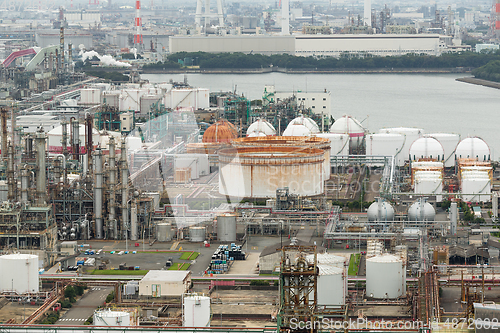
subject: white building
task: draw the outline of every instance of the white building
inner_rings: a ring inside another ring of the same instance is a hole
[[[174,296],[179,297],[188,291],[191,285],[191,271],[157,270],[150,270],[142,279],[139,283],[139,296],[156,298],[168,296]]]
[[[299,90],[295,92],[283,92],[277,91],[276,93],[274,86],[266,86],[266,92],[274,92],[274,98],[276,102],[290,97],[295,95],[299,106],[303,105],[306,109],[309,108],[316,114],[331,115],[331,93],[325,89],[324,91],[303,91]]]

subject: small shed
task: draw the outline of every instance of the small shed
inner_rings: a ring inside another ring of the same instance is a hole
[[[139,296],[144,297],[151,297],[155,298],[164,297],[179,297],[188,291],[191,285],[191,271],[151,270],[139,281]]]

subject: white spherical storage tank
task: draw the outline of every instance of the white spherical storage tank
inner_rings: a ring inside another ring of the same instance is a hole
[[[406,158],[404,155],[403,151],[405,144],[405,136],[401,134],[395,133],[378,133],[367,135],[366,140],[366,155],[385,156],[394,156],[397,166],[403,166]]]
[[[414,141],[410,147],[409,155],[411,161],[417,161],[420,159],[430,159],[438,161],[444,161],[444,151],[443,147],[440,142],[436,139],[429,137],[423,137]]]
[[[303,116],[299,116],[291,121],[288,125],[287,128],[291,126],[292,125],[304,125],[313,134],[320,133],[320,131],[319,127],[316,123],[315,121],[308,117]]]
[[[490,154],[490,150],[488,145],[485,141],[478,137],[471,137],[462,140],[457,146],[455,153],[456,159],[460,159],[467,158],[475,159],[479,161],[490,161],[491,157]]]
[[[217,239],[222,242],[236,242],[236,214],[225,214],[217,216]]]
[[[289,124],[283,133],[283,136],[310,136],[311,134],[311,130],[304,125],[300,124]]]
[[[361,124],[361,123],[354,118],[350,116],[345,115],[335,121],[330,128],[330,133],[345,134],[349,135],[349,139],[350,141],[349,145],[351,151],[356,149],[362,146],[366,130]]]
[[[185,296],[183,300],[183,327],[210,327],[211,310],[210,305],[210,297],[204,296],[195,295],[191,296]]]
[[[38,256],[29,254],[9,254],[7,255],[0,256],[0,291],[11,291],[13,290],[21,294],[31,292],[35,293],[39,292]]]
[[[345,300],[347,292],[347,280],[345,270],[341,268],[318,264],[317,266],[319,270],[319,275],[317,279],[317,304],[319,305],[336,306],[345,305]]]
[[[93,326],[131,326],[130,317],[130,313],[125,311],[114,311],[110,309],[105,309],[101,310],[95,310],[93,317]]]
[[[349,134],[331,133],[319,133],[314,135],[316,137],[327,139],[330,141],[330,156],[343,155],[349,155]]]
[[[400,258],[390,254],[385,254],[366,259],[366,296],[378,299],[395,299],[406,295],[406,269],[403,260]]]
[[[266,137],[267,135],[261,132],[252,132],[249,134],[247,134],[247,137]]]
[[[257,120],[248,127],[246,135],[249,136],[271,136],[276,135],[276,131],[272,124],[267,121],[267,120],[258,118],[260,119]]]
[[[390,203],[377,197],[377,200],[370,205],[367,211],[368,221],[378,222],[389,221],[394,221],[394,216],[395,212],[394,209]]]
[[[224,149],[219,152],[219,193],[234,198],[261,198],[276,197],[276,189],[288,187],[290,192],[303,196],[312,196],[322,194],[324,190],[324,151],[316,148],[276,147],[248,147],[244,148],[234,148]]]
[[[404,146],[401,153],[404,158],[404,160],[408,160],[409,153],[410,147],[412,143],[423,135],[423,129],[417,128],[399,127],[394,128],[383,128],[379,130],[379,133],[400,134],[404,136]]]
[[[434,207],[424,199],[419,199],[411,205],[408,211],[408,221],[434,221],[436,213]]]
[[[455,160],[454,156],[455,154],[455,150],[460,140],[460,135],[452,133],[432,133],[430,134],[426,134],[426,136],[435,138],[440,142],[443,147],[444,151],[444,167],[453,167],[455,164]]]

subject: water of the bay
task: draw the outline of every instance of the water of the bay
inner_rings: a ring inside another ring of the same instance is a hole
[[[235,90],[250,99],[258,99],[262,97],[265,85],[275,85],[277,91],[321,91],[325,89],[331,92],[332,108],[332,115],[335,119],[343,115],[350,115],[358,119],[371,132],[375,132],[384,127],[420,127],[427,133],[440,132],[460,134],[462,138],[470,136],[479,136],[489,144],[495,159],[500,152],[500,142],[498,132],[497,114],[500,100],[500,90],[456,81],[456,78],[467,76],[463,74],[292,74],[271,73],[267,74],[146,74],[141,76],[151,82],[183,81],[185,76],[189,84],[196,87],[208,88],[212,91],[230,91]]]

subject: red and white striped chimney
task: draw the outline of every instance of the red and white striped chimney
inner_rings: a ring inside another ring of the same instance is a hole
[[[136,33],[134,36],[134,46],[139,52],[139,48],[142,43],[143,45],[143,38],[141,29],[142,25],[142,21],[140,15],[140,9],[141,5],[140,0],[136,0],[136,14],[135,21]]]

